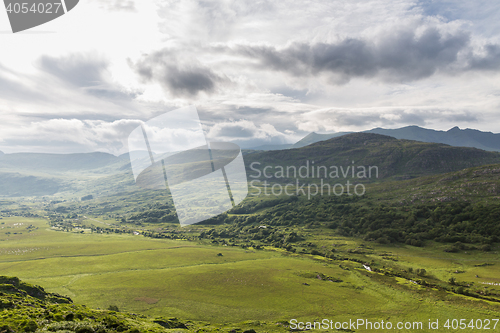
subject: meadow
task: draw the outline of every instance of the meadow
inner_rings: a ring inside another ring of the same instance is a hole
[[[481,284],[481,282],[500,283],[500,263],[497,247],[490,252],[458,253],[444,253],[441,244],[433,243],[421,248],[399,244],[380,244],[329,234],[327,230],[301,228],[300,232],[310,239],[316,240],[319,246],[335,247],[337,253],[359,261],[345,260],[341,261],[313,255],[292,253],[268,247],[262,250],[247,248],[211,245],[204,240],[196,241],[153,239],[131,234],[91,233],[87,230],[55,231],[45,219],[18,217],[5,217],[1,220],[0,239],[0,275],[16,276],[29,283],[43,286],[47,291],[69,296],[76,302],[94,308],[106,309],[113,304],[122,311],[157,316],[171,316],[189,320],[198,320],[221,324],[248,322],[276,323],[296,319],[306,321],[329,319],[335,321],[363,318],[375,321],[421,321],[427,323],[429,319],[491,319],[500,317],[500,304],[414,284],[406,279],[366,270],[360,262],[372,263],[387,269],[425,269],[427,276],[446,281],[451,277],[496,292],[500,291],[500,286]]]

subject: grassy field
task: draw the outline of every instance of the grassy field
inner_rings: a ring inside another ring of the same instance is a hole
[[[245,321],[274,321],[296,319],[307,321],[327,319],[342,321],[361,318],[390,321],[421,321],[427,323],[429,318],[443,320],[457,318],[474,319],[496,318],[500,317],[500,305],[415,285],[406,280],[366,271],[360,263],[349,261],[339,262],[309,255],[290,254],[280,251],[244,249],[235,247],[213,246],[196,242],[150,239],[143,236],[52,231],[45,220],[14,217],[1,219],[0,240],[0,271],[2,275],[17,276],[26,282],[44,286],[46,290],[70,296],[74,301],[96,308],[106,308],[110,305],[116,305],[123,311],[159,316],[174,316],[185,319],[208,321],[214,323],[237,323]],[[357,257],[378,261],[389,267],[393,265],[426,269],[429,274],[445,280],[454,275],[458,281],[500,282],[500,265],[498,253],[443,253],[436,244],[424,248],[370,244]],[[341,254],[360,248],[363,241],[321,234],[318,230],[310,230],[311,235],[328,246],[335,246]],[[490,289],[500,288],[488,285]]]

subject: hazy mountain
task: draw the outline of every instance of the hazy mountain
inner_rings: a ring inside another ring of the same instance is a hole
[[[121,161],[119,157],[107,153],[97,152],[92,153],[64,154],[23,153],[3,154],[0,162],[0,168],[12,170],[50,171],[54,172],[76,170],[90,170],[104,167]]]
[[[264,166],[286,166],[293,165],[297,167],[306,165],[308,160],[311,167],[314,160],[314,166],[341,166],[345,168],[352,165],[359,166],[377,166],[379,171],[379,178],[403,179],[415,177],[456,171],[467,168],[489,164],[500,163],[500,153],[481,150],[476,148],[460,147],[453,147],[448,145],[436,143],[429,143],[398,139],[388,136],[370,133],[353,133],[315,143],[301,148],[269,152],[263,152],[247,155],[246,159],[247,171],[250,176],[258,173],[248,167],[254,162],[260,162],[260,166],[255,163],[254,168],[262,170]]]
[[[0,172],[0,196],[7,196],[15,197],[22,196],[36,196],[51,195],[57,193],[62,187],[61,181],[46,177],[29,175],[23,175],[18,173],[4,172]]]

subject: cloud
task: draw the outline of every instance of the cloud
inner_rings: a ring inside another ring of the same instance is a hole
[[[378,108],[365,108],[351,109],[329,108],[311,111],[302,114],[296,117],[296,125],[299,130],[313,132],[330,132],[366,130],[378,127],[395,128],[411,125],[426,126],[432,125],[433,126],[445,123],[455,124],[460,123],[469,125],[480,120],[476,113],[466,110],[461,110],[432,107],[380,107]]]
[[[229,121],[217,123],[208,129],[207,138],[211,141],[228,141],[237,143],[244,148],[267,144],[283,144],[288,143],[287,136],[279,131],[272,125],[267,123],[256,125],[253,121],[243,120],[237,121]]]
[[[85,54],[74,54],[58,58],[47,56],[42,56],[39,60],[39,65],[40,69],[76,87],[87,87],[102,84],[105,79],[104,76],[106,70],[108,66],[108,62],[101,58],[95,55]]]
[[[109,122],[98,120],[58,119],[44,120],[46,121],[33,122],[28,125],[22,125],[15,128],[12,127],[1,130],[5,137],[2,143],[8,152],[13,149],[26,151],[26,147],[37,147],[36,151],[41,152],[63,153],[80,152],[105,151],[112,153],[122,153],[126,151],[125,146],[126,139],[131,131],[142,123],[139,120],[125,119]]]
[[[14,102],[22,102],[37,103],[46,101],[47,97],[37,87],[36,83],[32,82],[31,76],[19,73],[0,64],[0,106],[4,100],[10,103]]]
[[[500,67],[500,45],[494,44],[485,44],[480,50],[480,55],[475,54],[469,55],[470,59],[468,65],[468,70],[476,70],[497,71]]]
[[[473,1],[463,0],[442,0],[438,1],[432,0],[419,0],[416,5],[422,12],[422,14],[429,16],[438,16],[442,17],[448,21],[463,20],[471,23],[471,29],[477,33],[482,35],[493,36],[497,35],[500,27],[500,21],[497,19],[500,13],[500,7],[497,2],[489,0],[477,0]]]
[[[110,69],[110,63],[103,57],[91,52],[85,53],[74,53],[59,57],[54,57],[45,55],[40,57],[36,63],[41,75],[31,78],[47,82],[51,81],[51,86],[63,90],[81,93],[83,95],[90,95],[101,101],[107,100],[113,103],[130,109],[130,102],[143,93],[138,89],[127,89],[113,79]],[[50,87],[46,87],[43,89],[50,89]]]
[[[283,48],[266,45],[241,45],[225,48],[225,50],[258,62],[259,69],[283,72],[295,77],[314,77],[320,74],[329,74],[335,83],[347,83],[353,78],[369,78],[378,77],[384,81],[414,81],[429,77],[438,72],[450,73],[456,71],[457,65],[461,70],[482,69],[496,70],[500,69],[500,54],[498,45],[487,45],[483,56],[472,53],[470,44],[471,36],[467,31],[459,30],[448,32],[442,31],[437,27],[430,26],[419,29],[410,29],[380,33],[373,41],[361,38],[346,38],[330,43],[319,42],[315,43],[294,42]],[[460,63],[460,52],[466,52],[468,56]]]
[[[479,129],[496,131],[499,104],[500,55],[498,5],[490,0],[454,0],[342,1],[322,0],[281,2],[270,0],[252,2],[204,0],[135,1],[91,0],[80,5],[72,20],[54,20],[54,29],[65,34],[24,34],[22,45],[17,39],[4,37],[0,70],[0,137],[14,147],[30,151],[28,141],[36,150],[77,151],[118,147],[115,120],[123,118],[146,120],[172,109],[196,103],[206,130],[216,139],[234,141],[246,146],[296,141],[308,131],[362,130],[374,127],[397,127],[413,124],[423,126],[442,124],[445,129],[468,122]]]
[[[208,67],[204,66],[194,59],[187,59],[180,61],[175,51],[164,49],[145,56],[136,63],[129,63],[132,67],[141,78],[146,82],[154,82],[158,83],[167,91],[174,96],[194,97],[201,93],[211,94],[215,92],[222,86],[227,85],[231,81],[224,75],[220,75],[216,73]]]

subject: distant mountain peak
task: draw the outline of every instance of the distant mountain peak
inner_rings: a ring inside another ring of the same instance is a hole
[[[461,129],[457,126],[454,127],[447,131],[448,132],[454,132],[461,131]]]

